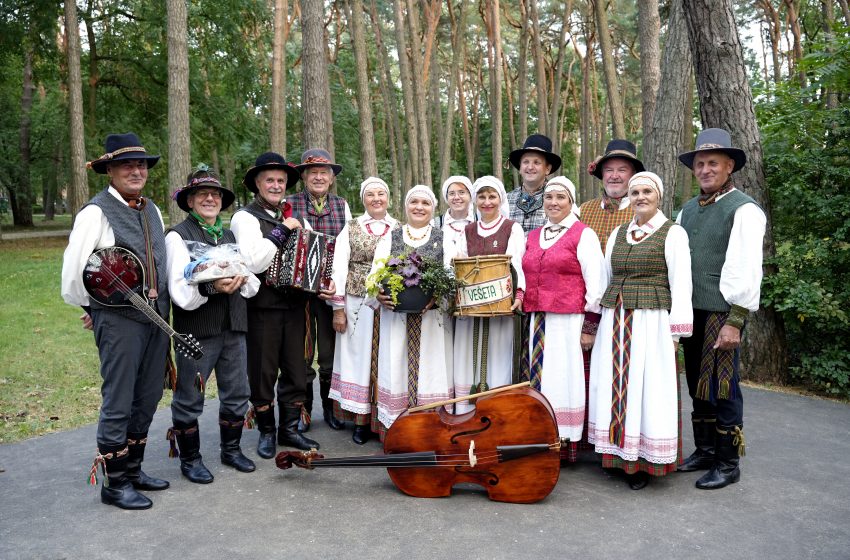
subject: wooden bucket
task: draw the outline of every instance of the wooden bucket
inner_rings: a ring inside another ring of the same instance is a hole
[[[456,276],[464,285],[457,290],[455,316],[488,317],[510,315],[514,289],[510,266],[511,257],[507,255],[492,255],[452,259]]]

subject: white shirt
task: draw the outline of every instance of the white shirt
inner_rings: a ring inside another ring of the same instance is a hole
[[[90,300],[82,281],[83,272],[89,257],[96,249],[115,246],[115,239],[114,232],[101,208],[94,204],[89,204],[80,211],[75,218],[73,228],[69,238],[69,243],[64,253],[61,280],[61,295],[66,303],[77,306],[90,306]],[[110,185],[107,191],[124,205],[128,205],[115,188]],[[156,208],[160,226],[164,228],[161,212]]]
[[[756,204],[746,203],[739,207],[734,214],[732,227],[719,282],[719,290],[728,304],[742,306],[752,312],[758,310],[760,298],[760,287],[763,275],[763,249],[762,244],[766,229],[766,215]],[[682,214],[680,211],[676,223],[681,223]],[[725,193],[716,198],[717,202],[729,193]]]

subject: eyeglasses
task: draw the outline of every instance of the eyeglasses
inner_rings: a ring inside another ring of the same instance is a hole
[[[213,190],[209,191],[203,190],[205,191],[197,191],[195,194],[196,197],[202,200],[204,200],[211,196],[213,199],[218,200],[222,198],[222,193],[218,190]]]

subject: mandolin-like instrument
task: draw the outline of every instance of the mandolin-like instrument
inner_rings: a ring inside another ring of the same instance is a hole
[[[294,465],[309,469],[324,467],[385,467],[392,481],[402,492],[415,497],[442,497],[450,495],[452,487],[459,483],[470,483],[485,487],[490,500],[513,503],[532,503],[544,499],[556,486],[560,471],[560,442],[553,410],[545,396],[524,384],[496,389],[477,395],[475,410],[459,415],[450,414],[443,409],[410,409],[397,418],[385,435],[384,454],[338,458],[327,458],[315,452],[280,452],[276,457],[277,467],[287,469]],[[459,400],[435,403],[432,407]]]
[[[89,257],[83,272],[83,284],[90,297],[101,305],[111,307],[132,307],[140,311],[156,325],[170,336],[178,351],[197,360],[203,356],[202,348],[193,335],[177,333],[157,312],[142,294],[145,281],[144,269],[138,257],[130,251],[121,247],[109,247],[94,251]]]

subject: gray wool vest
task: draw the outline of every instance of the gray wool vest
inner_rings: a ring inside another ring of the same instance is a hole
[[[179,332],[192,333],[197,338],[204,338],[218,335],[228,330],[239,332],[247,332],[247,308],[245,299],[238,292],[233,294],[216,294],[208,297],[208,301],[195,310],[187,311],[174,304],[173,309],[173,326]],[[230,243],[235,245],[236,239],[231,230],[225,228],[223,236],[217,243],[200,227],[195,219],[190,217],[167,231],[175,231],[186,241],[197,241],[212,245],[216,245]]]
[[[153,250],[157,281],[156,289],[158,294],[155,306],[159,315],[168,320],[169,302],[167,278],[167,259],[165,247],[164,234],[155,204],[149,198],[141,211],[131,208],[114,197],[106,188],[90,200],[86,205],[93,204],[101,209],[113,230],[116,246],[122,247],[134,253],[145,268],[147,260],[143,221],[147,218]],[[131,307],[107,307],[111,311],[142,323],[151,322],[143,313]],[[146,270],[145,277],[144,294],[148,292],[151,279],[150,274]],[[92,299],[91,307],[95,309],[105,309]]]
[[[719,287],[720,277],[728,246],[736,210],[743,205],[749,203],[757,204],[752,198],[738,190],[732,190],[715,203],[700,207],[696,198],[691,199],[683,205],[681,224],[688,234],[691,254],[693,291],[692,303],[694,309],[718,312],[727,312],[731,308],[724,298]]]

